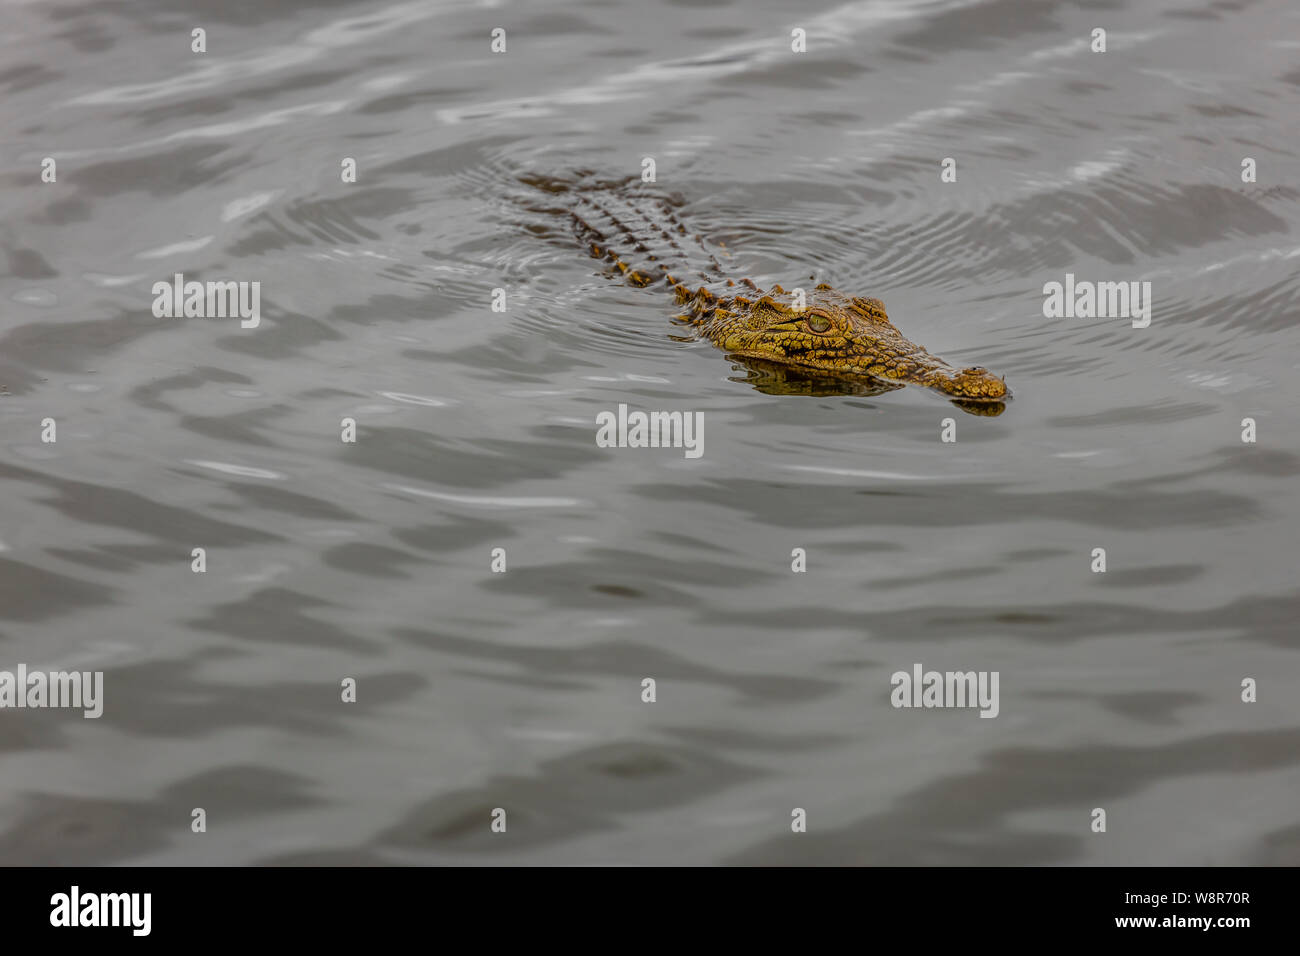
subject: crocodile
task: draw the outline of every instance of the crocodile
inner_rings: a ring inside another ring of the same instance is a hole
[[[845,393],[875,395],[911,384],[935,390],[969,413],[1000,415],[1010,394],[1004,379],[981,367],[956,368],[909,340],[892,324],[880,299],[845,295],[823,282],[809,292],[775,285],[762,289],[751,279],[731,276],[704,239],[686,228],[674,211],[674,198],[637,188],[638,180],[597,180],[586,170],[569,177],[526,175],[518,179],[560,201],[560,205],[528,208],[565,216],[578,241],[632,286],[672,290],[682,311],[675,317],[749,369],[749,381],[770,392],[814,394]]]

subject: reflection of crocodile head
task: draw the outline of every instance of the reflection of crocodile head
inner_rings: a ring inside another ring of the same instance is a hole
[[[765,394],[780,395],[874,397],[902,388],[903,384],[869,376],[864,376],[790,364],[781,364],[752,356],[731,353],[726,356],[744,370],[744,374],[729,377],[731,381],[742,382]],[[1006,402],[997,400],[974,400],[953,398],[952,403],[969,414],[984,417],[997,417],[1006,410]]]
[[[1010,395],[1004,380],[979,367],[958,370],[905,338],[889,321],[882,303],[878,299],[844,297],[826,285],[819,285],[800,308],[797,299],[777,285],[768,294],[716,296],[704,289],[693,292],[679,288],[678,296],[690,309],[687,319],[699,325],[704,335],[731,354],[781,365],[795,366],[805,371],[872,379],[891,384],[920,384],[966,403],[1003,403]]]
[[[841,396],[874,397],[902,388],[902,384],[886,382],[882,380],[773,362],[755,357],[731,353],[726,356],[745,374],[730,377],[730,381],[743,382],[766,395]]]

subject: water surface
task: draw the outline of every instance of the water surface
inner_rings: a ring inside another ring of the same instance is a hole
[[[0,665],[105,671],[104,717],[57,711],[0,712],[0,863],[490,863],[1236,864],[1300,862],[1297,583],[1300,303],[1297,10],[1287,2],[924,0],[773,2],[191,2],[145,2],[7,3],[0,38],[3,276],[0,280]],[[509,172],[589,169],[634,176],[648,156],[684,220],[760,284],[818,281],[884,300],[902,331],[948,361],[1005,372],[1016,397],[1001,417],[972,418],[922,389],[870,396],[765,394],[710,344],[682,335],[669,295],[629,287],[509,198]],[[1001,673],[1000,716],[891,708],[890,675],[914,665]],[[704,413],[705,451],[597,448],[594,416],[617,405]],[[1044,318],[1042,286],[1069,274],[1095,281],[1151,281],[1153,321]],[[262,321],[153,317],[153,282],[185,277],[262,282]],[[793,807],[808,811],[809,833],[789,832]],[[190,833],[192,808],[208,811],[208,834]],[[489,832],[494,807],[508,810],[507,834]],[[1242,679],[1259,680],[1258,703],[1240,701]],[[207,30],[207,54],[190,52],[192,28]],[[1107,809],[1107,834],[1089,831],[1094,807]],[[207,573],[190,571],[193,548],[208,549]],[[358,421],[357,444],[339,441],[345,417]],[[45,156],[57,159],[57,183],[39,180]],[[791,53],[791,29],[807,31],[807,53]],[[339,700],[344,677],[358,680],[357,702]],[[506,29],[507,53],[489,51],[493,28]],[[792,549],[806,549],[808,572],[791,573]],[[940,182],[943,158],[957,160],[957,182]]]

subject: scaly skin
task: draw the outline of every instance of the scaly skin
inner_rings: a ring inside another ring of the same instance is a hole
[[[1009,396],[1004,380],[977,366],[958,370],[905,338],[889,320],[880,299],[846,297],[825,284],[817,285],[802,309],[795,308],[795,296],[776,285],[768,292],[717,297],[704,288],[694,291],[666,276],[703,335],[731,354],[854,377],[867,377],[887,383],[915,384],[936,389],[951,398],[972,402],[1001,402]]]
[[[649,248],[655,244],[675,259],[690,261],[674,235],[688,235],[665,201],[621,200],[642,222],[628,225],[631,214],[624,210],[623,217],[589,193],[620,189],[621,183],[600,183],[582,188],[569,181],[534,176],[523,181],[549,192],[567,194],[625,234],[622,245],[647,260],[642,269],[632,266],[629,254],[613,249],[613,242],[576,209],[564,209],[594,256],[610,262],[630,284],[640,287],[659,285],[672,289],[685,311],[679,318],[732,356],[795,369],[810,376],[828,375],[838,379],[858,380],[884,390],[910,384],[933,388],[974,414],[999,414],[1010,393],[1003,379],[978,366],[958,370],[906,338],[889,320],[880,299],[844,296],[826,284],[817,285],[798,308],[796,296],[777,285],[765,291],[748,279],[723,279],[721,264],[697,236],[693,236],[709,262],[699,274],[707,284],[696,285],[676,276]],[[709,290],[708,279],[715,277],[719,292]]]

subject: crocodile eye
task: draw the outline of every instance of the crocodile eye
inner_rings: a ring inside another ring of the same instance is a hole
[[[831,322],[826,316],[814,315],[807,320],[807,325],[810,330],[816,333],[825,333],[831,328]]]

